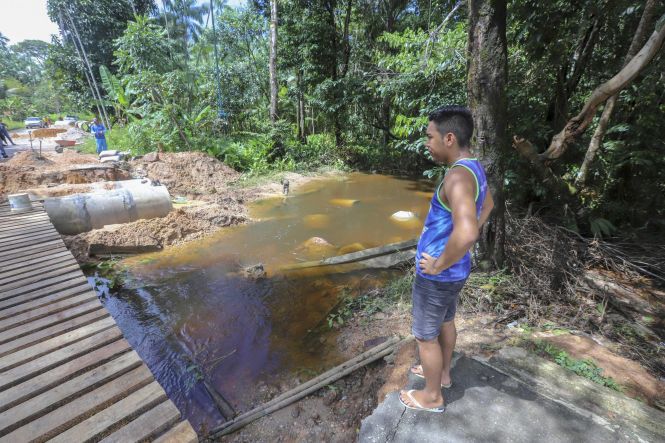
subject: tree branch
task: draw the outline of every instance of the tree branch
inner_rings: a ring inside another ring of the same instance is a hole
[[[592,120],[599,105],[631,83],[638,74],[645,68],[658,52],[665,39],[665,13],[657,23],[654,31],[643,47],[619,73],[595,89],[578,115],[569,120],[563,130],[554,136],[547,150],[539,156],[541,160],[550,160],[559,158],[566,150],[572,141],[586,130]]]

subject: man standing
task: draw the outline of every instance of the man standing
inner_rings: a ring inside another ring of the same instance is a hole
[[[416,256],[416,274],[413,290],[413,322],[412,331],[417,341],[421,364],[410,369],[415,375],[424,378],[426,383],[423,390],[401,391],[399,397],[404,406],[413,409],[439,413],[445,410],[442,388],[451,387],[450,368],[456,340],[456,330],[454,319],[459,294],[465,283],[471,268],[470,249],[478,238],[480,228],[487,219],[493,207],[493,202],[482,165],[470,152],[470,141],[473,131],[473,118],[468,108],[457,106],[444,106],[429,114],[426,146],[435,162],[447,164],[449,168],[432,199],[429,212],[418,244]]]
[[[5,143],[8,140],[11,144],[15,146],[16,145],[13,141],[8,130],[6,124],[5,126],[4,122],[0,121],[0,132],[3,137],[1,138],[5,139]]]
[[[97,145],[96,151],[99,155],[102,151],[107,150],[107,146],[105,137],[105,133],[106,129],[103,124],[101,124],[97,118],[93,118],[93,123],[90,128],[91,132],[94,134],[96,141],[96,147]]]

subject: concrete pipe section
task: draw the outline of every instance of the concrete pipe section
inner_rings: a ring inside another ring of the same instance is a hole
[[[142,183],[132,180],[125,183],[123,187],[108,191],[47,198],[44,202],[44,207],[57,231],[62,234],[72,235],[104,227],[105,225],[126,223],[142,219],[148,219],[166,216],[172,209],[171,198],[165,186]]]

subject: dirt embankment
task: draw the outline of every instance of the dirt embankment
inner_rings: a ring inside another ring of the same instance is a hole
[[[113,166],[100,164],[95,155],[81,154],[71,150],[65,150],[62,153],[47,152],[42,154],[41,159],[34,151],[25,151],[17,153],[7,162],[0,163],[0,200],[8,194],[34,187],[64,184],[79,184],[103,181],[111,181],[122,180],[130,178],[129,171]]]
[[[184,203],[176,203],[173,210],[166,217],[108,226],[104,228],[64,238],[67,245],[78,260],[82,262],[89,260],[88,252],[90,244],[99,244],[109,246],[156,246],[163,247],[182,243],[203,237],[224,227],[245,222],[247,219],[243,193],[229,186],[240,177],[238,173],[209,155],[199,152],[183,152],[185,153],[152,154],[130,162],[129,167],[132,177],[147,177],[166,186],[173,198]]]
[[[66,148],[63,153],[47,152],[40,157],[32,151],[17,152],[9,161],[0,164],[0,200],[12,193],[28,190],[43,198],[105,189],[103,182],[145,177],[165,185],[176,202],[173,211],[163,218],[143,220],[121,225],[114,225],[73,236],[63,236],[65,242],[79,262],[89,261],[88,245],[97,244],[112,246],[169,246],[193,240],[215,232],[223,227],[248,221],[245,203],[265,196],[282,192],[282,183],[265,183],[259,186],[245,188],[234,185],[240,177],[239,173],[213,157],[201,152],[163,153],[152,153],[130,162],[118,165],[106,163],[102,164],[95,155],[81,154]],[[292,189],[310,179],[298,174],[290,173],[285,175]]]

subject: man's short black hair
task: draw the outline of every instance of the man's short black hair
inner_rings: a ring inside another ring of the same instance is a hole
[[[474,126],[472,114],[469,109],[463,106],[451,105],[440,107],[429,114],[429,121],[434,122],[442,136],[448,133],[452,133],[456,136],[459,146],[465,148],[470,147],[470,142],[473,132]]]

